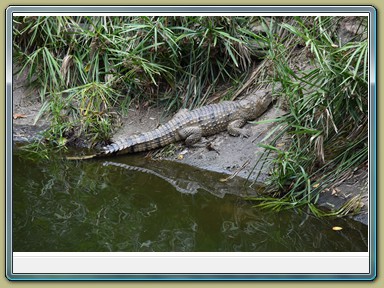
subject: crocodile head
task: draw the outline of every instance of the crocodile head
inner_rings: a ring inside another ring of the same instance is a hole
[[[268,107],[272,101],[272,97],[271,93],[263,90],[259,91],[258,91],[254,94],[253,94],[242,100],[240,100],[241,111],[242,117],[243,117],[248,120],[253,120],[255,119],[263,113]]]

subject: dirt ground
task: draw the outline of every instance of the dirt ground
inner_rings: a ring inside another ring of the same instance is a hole
[[[261,182],[265,181],[268,176],[268,167],[263,168],[257,163],[262,153],[262,148],[257,146],[270,131],[274,127],[273,123],[253,125],[248,123],[245,127],[250,133],[250,138],[232,137],[225,132],[206,138],[205,143],[199,147],[186,148],[180,143],[180,152],[167,159],[183,163],[203,169],[240,177]],[[38,101],[39,97],[27,91],[23,85],[25,75],[19,78],[14,77],[13,90],[13,136],[14,142],[28,142],[38,138],[39,133],[48,127],[48,120],[44,117],[33,124],[43,104]],[[353,205],[361,206],[361,212],[353,218],[368,225],[368,177],[367,168],[362,168],[353,172],[347,180],[322,194],[319,200],[319,205],[328,209],[337,209],[349,201]],[[163,118],[161,109],[151,109],[144,110],[130,110],[127,117],[122,118],[122,126],[116,132],[112,140],[137,133],[151,130],[170,119]],[[285,113],[275,105],[256,121],[272,119]]]

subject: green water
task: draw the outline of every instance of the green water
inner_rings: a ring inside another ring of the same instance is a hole
[[[277,212],[253,208],[251,203],[238,196],[241,193],[255,193],[254,189],[245,189],[244,180],[234,179],[223,182],[224,175],[212,173],[177,163],[147,160],[140,156],[120,157],[106,160],[152,169],[153,173],[137,171],[107,163],[103,160],[81,161],[67,161],[56,159],[33,161],[16,154],[13,159],[13,251],[72,251],[76,252],[99,251],[153,251],[157,252],[164,251],[257,251],[261,252],[288,251],[306,252],[315,251],[344,251],[348,252],[367,251],[367,227],[350,219],[318,219],[304,212],[290,211]],[[343,227],[342,231],[332,231],[333,226]]]

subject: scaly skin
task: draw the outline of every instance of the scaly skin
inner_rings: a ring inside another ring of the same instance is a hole
[[[255,119],[265,112],[272,100],[272,96],[270,92],[262,90],[240,101],[224,101],[218,104],[209,105],[189,111],[180,111],[168,122],[156,129],[142,134],[130,136],[103,147],[103,151],[94,155],[67,158],[70,159],[87,159],[105,156],[111,154],[122,154],[153,150],[167,145],[173,143],[183,140],[188,147],[200,141],[201,137],[216,134],[226,129],[231,136],[248,136],[242,127],[249,121]]]

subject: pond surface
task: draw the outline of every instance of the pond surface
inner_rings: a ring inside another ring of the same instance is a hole
[[[255,208],[252,203],[237,195],[250,195],[256,193],[261,187],[249,188],[241,178],[225,179],[227,175],[203,171],[196,168],[173,162],[148,160],[141,155],[132,155],[106,159],[82,161],[68,161],[59,159],[41,160],[32,160],[15,153],[13,157],[13,251],[44,252],[97,252],[124,251],[128,252],[161,251],[209,252],[224,251],[267,252],[318,252],[360,252],[367,251],[368,231],[366,226],[350,219],[328,218],[319,219],[306,213],[291,210],[278,212]],[[342,231],[332,231],[333,226],[343,227]]]

